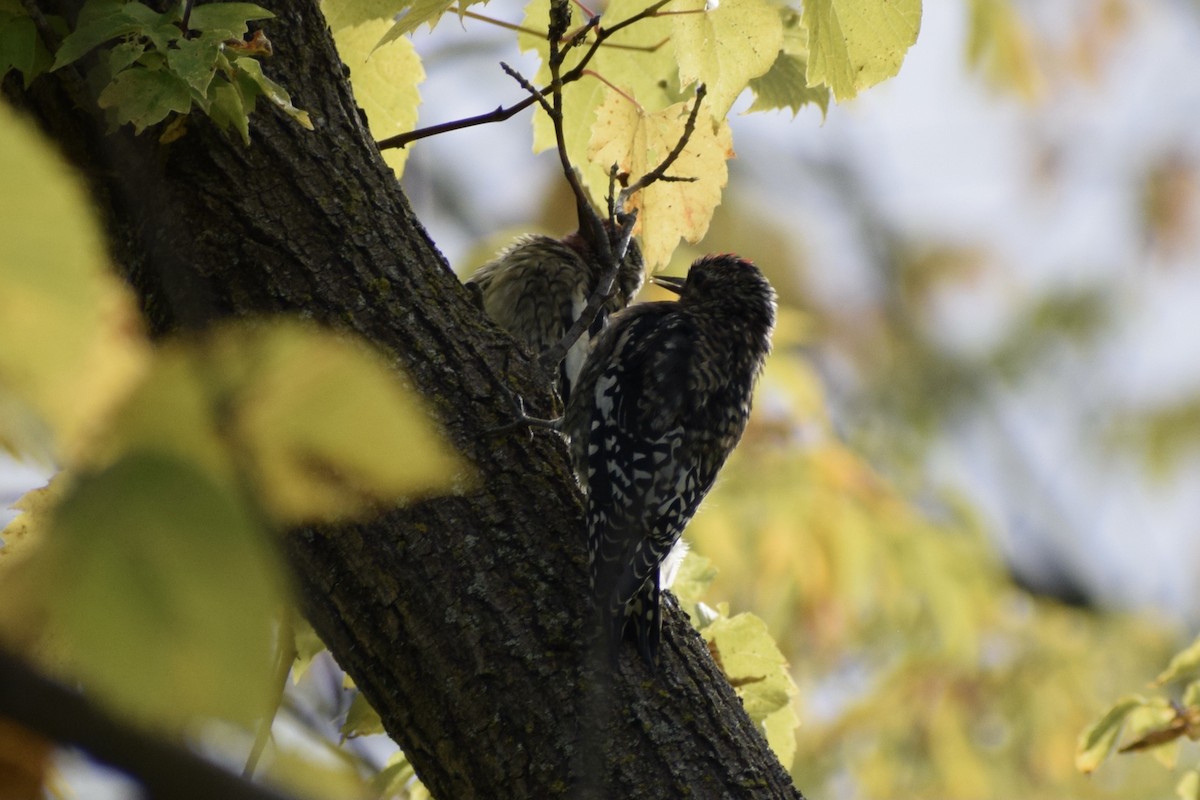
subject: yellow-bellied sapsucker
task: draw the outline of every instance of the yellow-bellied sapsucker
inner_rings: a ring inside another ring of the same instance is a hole
[[[577,232],[560,239],[542,235],[522,236],[498,254],[496,258],[478,269],[466,282],[481,289],[484,310],[491,319],[539,355],[559,343],[583,311],[603,274],[604,267],[581,235]],[[591,339],[603,329],[610,315],[626,307],[642,285],[644,272],[643,256],[636,242],[631,238],[614,283],[612,295],[601,308],[589,330],[568,351],[560,368],[556,389],[565,404],[585,359]]]
[[[628,620],[632,625],[640,655],[654,669],[661,629],[659,567],[680,537],[746,427],[754,385],[768,355],[775,314],[775,292],[757,267],[734,255],[702,257],[692,265],[686,278],[658,278],[654,281],[680,294],[678,301],[637,304],[618,315],[597,340],[583,368],[564,419],[563,430],[569,436],[575,468],[587,495],[586,514],[593,595],[614,660]]]

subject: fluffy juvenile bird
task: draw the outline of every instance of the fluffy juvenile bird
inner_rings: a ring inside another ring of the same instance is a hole
[[[481,289],[484,310],[491,319],[539,355],[558,343],[581,314],[604,272],[604,267],[581,235],[577,232],[560,239],[542,235],[522,236],[498,254],[496,258],[478,269],[466,282]],[[560,368],[556,388],[565,405],[584,362],[591,339],[603,329],[610,315],[626,307],[642,285],[644,273],[643,257],[637,243],[631,239],[615,279],[612,295],[602,307],[590,329],[569,350]]]
[[[685,278],[656,278],[655,282],[679,294],[679,300],[638,304],[618,315],[598,339],[581,372],[564,419],[563,430],[570,439],[574,466],[587,495],[586,513],[593,596],[614,661],[627,623],[631,624],[642,659],[655,669],[661,628],[659,566],[676,543],[744,431],[750,411],[752,391],[768,354],[775,315],[775,292],[756,266],[731,254],[697,259]]]

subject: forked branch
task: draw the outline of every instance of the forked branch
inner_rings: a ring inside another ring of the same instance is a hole
[[[559,51],[564,54],[571,49],[584,43],[587,33],[594,30],[596,34],[589,47],[576,65],[540,90],[544,94],[555,94],[555,88],[577,81],[583,77],[587,66],[601,46],[605,46],[612,36],[630,25],[647,18],[653,17],[671,0],[659,0],[640,12],[608,28],[600,26],[600,17],[591,17],[588,22],[566,40]],[[528,108],[537,101],[531,96],[509,106],[501,106],[491,111],[474,116],[409,131],[378,141],[377,145],[380,150],[406,146],[414,141],[455,130],[486,124],[504,121]],[[665,44],[664,40],[647,50],[653,51]],[[557,47],[559,43],[551,37],[550,41],[552,48]]]

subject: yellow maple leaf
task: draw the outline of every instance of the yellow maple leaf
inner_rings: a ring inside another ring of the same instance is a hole
[[[921,19],[921,0],[811,0],[803,4],[802,23],[809,35],[808,86],[827,84],[839,101],[851,99],[859,92],[895,75],[911,45],[916,41]]]
[[[666,265],[682,237],[693,243],[704,237],[727,180],[727,160],[733,156],[731,133],[725,120],[712,121],[701,115],[685,149],[668,172],[670,176],[695,179],[687,182],[657,182],[632,196],[630,207],[638,209],[642,251],[651,269]],[[681,138],[692,106],[691,102],[678,103],[656,112],[649,112],[633,103],[622,93],[610,90],[598,110],[588,153],[594,163],[601,165],[617,164],[619,171],[635,180],[655,169]]]
[[[685,85],[698,82],[707,86],[708,96],[705,110],[714,118],[724,118],[735,100],[751,80],[766,73],[775,61],[783,45],[783,23],[778,11],[764,0],[724,0],[713,11],[704,11],[706,0],[679,0],[670,7],[672,11],[697,11],[673,16],[674,28],[672,40],[679,67],[680,82]]]
[[[413,129],[417,122],[420,97],[418,86],[425,78],[424,69],[410,39],[404,36],[387,40],[386,35],[393,26],[390,17],[360,21],[350,24],[331,23],[339,55],[350,68],[350,77],[355,99],[366,113],[372,137],[379,140]],[[381,153],[398,178],[402,175],[408,151],[404,148],[390,148]]]

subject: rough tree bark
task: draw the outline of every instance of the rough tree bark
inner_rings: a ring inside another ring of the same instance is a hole
[[[533,363],[484,319],[417,221],[363,124],[316,0],[262,1],[279,16],[264,26],[277,52],[266,68],[313,117],[313,133],[261,104],[251,123],[252,147],[222,134],[197,113],[182,140],[160,146],[153,134],[107,133],[88,103],[77,104],[80,87],[69,69],[41,78],[26,92],[12,78],[4,84],[8,100],[28,110],[87,176],[110,232],[114,260],[140,296],[152,330],[161,335],[231,316],[291,312],[357,332],[387,350],[425,396],[454,443],[476,464],[482,481],[475,491],[394,511],[368,524],[291,532],[285,544],[306,613],[336,658],[362,689],[433,794],[438,798],[621,797],[801,797],[678,607],[668,609],[660,674],[652,679],[629,648],[614,679],[601,696],[583,668],[588,608],[580,499],[561,442],[550,433],[489,435],[488,430],[511,419],[514,392],[545,411],[546,391],[535,385]],[[71,14],[46,0],[44,10]]]

